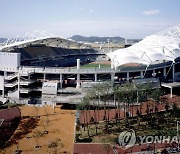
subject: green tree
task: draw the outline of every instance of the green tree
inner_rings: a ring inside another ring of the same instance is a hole
[[[117,96],[118,90],[118,86],[115,86],[114,84],[113,89],[113,100],[115,107],[115,115],[116,125],[118,123],[118,119],[120,119],[120,111],[119,110],[121,109],[118,109],[118,105],[119,106],[117,102]],[[118,113],[118,111],[119,111],[119,112]]]
[[[78,107],[80,110],[81,108],[82,113],[83,111],[84,123],[84,128],[86,124],[87,128],[87,132],[89,137],[90,137],[90,131],[89,133],[90,126],[90,122],[89,124],[90,120],[90,114],[89,115],[89,119],[88,116],[88,110],[89,112],[90,113],[90,103],[89,102],[90,100],[88,96],[85,96],[82,100]]]
[[[108,132],[109,130],[109,125],[108,127],[109,121],[109,105],[110,97],[112,93],[112,83],[110,82],[103,82],[103,89],[102,94],[104,106],[104,116],[105,120],[104,118],[106,124],[105,127],[107,128],[105,128]]]
[[[160,98],[162,94],[162,92],[160,88],[155,88],[157,89],[153,89],[150,96],[155,102],[155,113],[159,112],[158,111],[158,107],[160,100]]]
[[[83,123],[82,127],[84,128],[84,132],[85,130],[86,119],[85,116],[85,105],[83,101],[82,100],[80,104],[78,104],[77,109],[80,113],[80,117],[82,114],[83,118]]]
[[[89,99],[91,99],[93,104],[93,110],[94,114],[93,118],[94,116],[93,121],[95,125],[96,133],[97,136],[98,130],[98,121],[96,112],[97,108],[96,109],[97,103],[95,103],[96,95],[95,96],[96,90],[93,86],[92,91],[91,89],[88,93]]]
[[[96,98],[98,101],[97,102],[97,106],[98,112],[97,121],[100,121],[100,113],[99,113],[101,106],[100,104],[102,95],[103,93],[103,83],[98,83],[94,85],[93,88],[94,94]]]

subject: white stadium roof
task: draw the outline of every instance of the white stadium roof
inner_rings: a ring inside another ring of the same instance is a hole
[[[58,36],[44,31],[42,32],[35,30],[32,34],[28,33],[26,33],[24,37],[17,35],[19,36],[15,36],[17,37],[13,39],[9,39],[4,42],[5,43],[0,44],[0,50],[7,50],[16,47],[24,47],[35,44],[42,44],[53,47],[71,48],[88,48],[91,46],[88,44],[84,44],[76,42],[74,40],[61,37]]]
[[[166,61],[172,61],[172,62],[178,57],[180,57],[180,24],[176,26],[166,30],[147,37],[141,41],[127,48],[121,49],[119,49],[113,52],[108,53],[107,56],[110,58],[113,65],[115,67],[130,63],[135,63],[147,65],[150,65],[154,63]]]

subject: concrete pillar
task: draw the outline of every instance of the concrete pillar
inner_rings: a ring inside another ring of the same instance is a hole
[[[172,77],[174,83],[175,77],[175,64],[173,64],[172,69]]]
[[[129,81],[129,72],[127,72],[127,81]]]
[[[76,88],[80,88],[80,74],[78,72],[77,77],[77,83]]]
[[[60,88],[62,88],[63,81],[62,78],[62,74],[60,74]]]
[[[144,78],[143,70],[142,72],[141,70],[140,75],[141,79]]]
[[[95,82],[97,82],[97,73],[94,74]]]
[[[3,84],[2,82],[3,87],[1,88],[3,88],[2,91],[2,96],[4,99],[5,93],[5,77],[7,76],[7,72],[5,71],[4,70],[3,82],[2,80]]]
[[[114,82],[114,75],[115,77],[114,73],[111,73],[111,82]]]
[[[114,68],[113,61],[111,61],[111,69],[113,69]]]
[[[17,98],[19,99],[20,91],[20,75],[18,71],[18,77],[17,75],[18,79],[18,94]]]
[[[77,69],[80,69],[80,59],[77,59]]]
[[[170,98],[172,98],[172,86],[170,89]]]
[[[7,75],[7,72],[5,70],[4,72],[4,77],[8,76]]]
[[[155,69],[153,69],[153,71],[152,76],[155,77],[156,75]]]
[[[43,76],[44,75],[43,79],[45,82],[46,78],[46,74],[44,72]]]
[[[165,78],[166,74],[166,68],[167,67],[163,68],[163,75]]]
[[[3,87],[2,92],[2,96],[4,99],[5,91],[5,82],[4,84],[5,79],[5,75],[4,73],[3,79],[2,83],[3,82],[2,84],[3,86],[2,89]]]

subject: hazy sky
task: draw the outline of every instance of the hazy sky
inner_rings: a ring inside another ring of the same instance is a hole
[[[41,31],[44,30],[61,36],[68,37],[78,34],[88,36],[119,36],[127,38],[144,38],[144,37],[178,24],[180,23],[180,0],[0,0],[0,37],[14,37],[19,34],[19,35],[23,35],[27,32],[32,32],[36,29]]]

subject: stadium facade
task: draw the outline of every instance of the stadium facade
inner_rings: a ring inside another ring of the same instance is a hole
[[[2,100],[9,99],[23,103],[38,103],[38,101],[45,104],[54,102],[55,103],[64,103],[59,96],[63,92],[63,87],[67,87],[73,84],[78,88],[85,88],[94,83],[104,80],[110,80],[115,83],[121,82],[122,80],[139,79],[146,82],[146,78],[158,78],[162,82],[168,81],[172,83],[164,83],[161,85],[171,89],[171,94],[173,87],[179,86],[178,82],[180,78],[180,25],[178,25],[169,29],[147,37],[138,43],[135,44],[130,47],[107,53],[107,57],[111,60],[111,68],[80,68],[81,64],[89,63],[95,61],[100,56],[104,55],[104,52],[101,52],[94,49],[88,44],[84,44],[50,34],[45,32],[41,33],[37,31],[32,34],[26,34],[25,37],[18,37],[12,40],[8,40],[0,45],[0,92]],[[75,101],[73,97],[70,101],[71,102]]]

